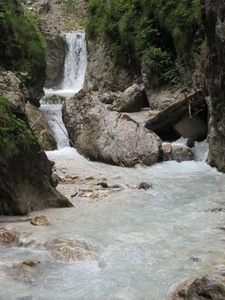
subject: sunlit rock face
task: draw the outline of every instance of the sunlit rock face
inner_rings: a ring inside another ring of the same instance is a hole
[[[129,116],[120,114],[116,112],[108,111],[105,107],[96,97],[82,90],[71,99],[65,102],[63,108],[63,119],[69,135],[70,139],[75,146],[79,153],[92,160],[105,162],[111,164],[131,167],[138,163],[148,165],[152,165],[158,161],[159,152],[161,147],[161,140],[157,135],[132,120]]]
[[[205,30],[207,46],[207,50],[205,64],[206,87],[209,93],[208,105],[209,107],[209,132],[208,136],[209,146],[209,152],[208,161],[210,165],[215,167],[220,171],[225,172],[225,154],[224,150],[225,144],[225,100],[224,102],[225,94],[225,24],[224,15],[225,9],[225,5],[224,1],[220,0],[215,1],[205,0],[205,9],[203,13],[203,22]]]

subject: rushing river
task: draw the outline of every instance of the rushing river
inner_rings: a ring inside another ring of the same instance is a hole
[[[1,245],[0,274],[1,300],[62,300],[123,300],[166,300],[175,286],[183,280],[196,277],[208,273],[224,272],[224,231],[215,228],[224,224],[225,212],[214,208],[225,208],[224,204],[225,192],[224,183],[225,175],[208,166],[204,161],[178,163],[174,162],[159,163],[151,167],[138,166],[134,168],[125,168],[89,161],[81,156],[73,148],[65,147],[55,151],[47,152],[48,157],[56,162],[56,167],[62,170],[65,174],[78,175],[82,178],[90,176],[99,180],[106,177],[108,183],[121,185],[123,189],[97,201],[90,201],[86,198],[75,197],[71,199],[75,208],[51,209],[39,212],[47,216],[52,225],[48,227],[35,227],[27,222],[12,224],[24,235],[23,239],[35,241],[29,246],[18,246],[10,247]],[[37,244],[57,237],[83,241],[100,248],[100,258],[96,260],[90,260],[79,262],[62,262],[52,257],[48,251],[36,249]],[[28,277],[16,273],[12,266],[21,261],[34,258],[42,261]],[[144,181],[152,184],[152,188],[146,191],[137,189],[137,185]],[[198,160],[203,156],[201,148],[205,149],[203,144],[198,144],[195,149]],[[69,197],[73,192],[68,185],[63,187],[65,192]]]
[[[74,208],[49,209],[39,212],[31,212],[30,217],[43,213],[51,223],[51,227],[32,226],[29,222],[7,223],[7,218],[3,218],[7,227],[15,227],[21,234],[14,246],[0,245],[0,300],[7,300],[167,300],[175,286],[184,280],[207,274],[211,274],[225,271],[225,255],[224,250],[225,232],[217,228],[224,226],[225,210],[225,189],[224,185],[225,175],[208,166],[205,162],[207,145],[205,143],[197,144],[194,150],[196,161],[179,163],[175,162],[166,162],[157,164],[151,167],[139,166],[132,168],[125,168],[88,161],[77,153],[75,149],[68,147],[68,142],[62,129],[59,125],[61,105],[42,105],[42,110],[47,116],[55,132],[59,145],[59,150],[46,152],[49,159],[54,160],[56,168],[63,174],[84,179],[88,177],[100,182],[104,178],[109,185],[121,185],[121,190],[109,193],[104,197],[90,201],[87,197],[71,197],[75,192],[73,184],[61,185],[57,188],[74,203]],[[88,259],[83,261],[63,262],[53,257],[50,252],[37,246],[55,238],[83,241],[100,249],[98,260]],[[17,264],[28,259],[36,259],[41,262],[35,267],[22,269]],[[152,188],[145,190],[136,188],[142,182],[152,183]]]

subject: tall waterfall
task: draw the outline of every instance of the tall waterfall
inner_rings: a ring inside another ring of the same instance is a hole
[[[59,86],[59,89],[46,89],[44,94],[53,94],[68,95],[72,95],[78,92],[83,86],[86,68],[87,63],[86,54],[86,48],[85,33],[79,32],[74,32],[72,33],[64,33],[64,38],[66,42],[67,46],[67,52],[65,60],[63,80]]]
[[[64,96],[69,97],[73,95],[79,91],[83,86],[86,68],[87,63],[86,54],[86,48],[85,33],[77,32],[72,33],[64,33],[64,37],[67,44],[67,54],[65,59],[63,80],[59,86],[59,89],[45,89],[45,95],[51,95],[55,94]],[[54,104],[45,96],[41,101],[41,111],[46,117],[50,126],[52,129],[59,149],[69,146],[69,142],[66,133],[65,135],[66,130],[61,117],[61,109],[62,105],[60,97]]]
[[[64,76],[63,81],[61,85],[61,89],[64,90],[70,89],[76,92],[80,90],[81,89],[83,85],[86,67],[87,62],[86,59],[86,53],[85,34],[83,33],[66,33],[64,34],[68,49],[67,54],[65,60],[64,72]]]

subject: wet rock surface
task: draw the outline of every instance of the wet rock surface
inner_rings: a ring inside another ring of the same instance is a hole
[[[212,276],[206,275],[202,277],[194,280],[187,281],[181,284],[175,291],[172,297],[171,296],[171,300],[205,300],[209,299],[216,300],[224,300],[225,298],[225,287],[224,283],[225,281],[224,277],[220,276]]]
[[[16,230],[17,229],[8,229],[0,226],[0,243],[10,244],[11,243],[15,240],[18,234]]]
[[[47,216],[39,215],[41,216],[37,216],[33,218],[32,217],[31,223],[32,225],[39,226],[49,226],[50,224],[46,217]]]
[[[178,162],[189,161],[194,160],[194,155],[190,148],[185,145],[177,145],[167,144],[163,144],[161,150],[159,161],[169,161],[173,160]]]
[[[37,107],[28,102],[27,102],[25,106],[25,112],[27,116],[29,125],[35,133],[44,150],[53,150],[57,149],[57,145],[52,130],[49,125],[45,117],[44,116]]]
[[[74,261],[95,260],[99,259],[100,252],[99,248],[96,247],[83,241],[71,240],[70,240],[63,238],[57,238],[59,239],[54,239],[46,242],[45,244],[41,246],[39,244],[39,248],[45,249],[49,251],[54,258],[67,262]]]
[[[225,154],[224,150],[225,146],[225,104],[224,100],[225,96],[225,47],[224,39],[225,33],[225,23],[224,18],[225,4],[223,0],[209,1],[211,0],[204,0],[204,10],[202,16],[206,37],[206,46],[205,71],[206,87],[210,97],[207,98],[207,102],[209,109],[209,135],[208,133],[209,149],[208,162],[211,166],[215,167],[220,171],[225,172]]]
[[[108,111],[100,101],[95,97],[82,90],[74,96],[72,100],[65,101],[62,111],[63,111],[63,120],[67,129],[70,138],[79,153],[92,160],[105,162],[106,163],[124,166],[133,166],[138,163],[147,165],[151,165],[157,162],[160,148],[161,146],[161,141],[159,137],[134,121],[128,116],[113,112]]]

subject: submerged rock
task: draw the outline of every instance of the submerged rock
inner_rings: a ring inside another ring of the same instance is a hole
[[[12,229],[0,228],[0,243],[7,243],[7,244],[12,242],[16,239],[17,233],[15,229]]]
[[[38,259],[30,259],[26,260],[21,263],[21,265],[25,265],[31,267],[37,266],[37,265],[41,263]]]
[[[147,190],[152,188],[152,184],[150,183],[142,182],[138,185],[138,189],[142,189]]]
[[[31,223],[32,225],[41,226],[46,226],[50,225],[49,221],[47,220],[46,216],[41,215],[39,216],[34,216],[36,217],[32,218]]]
[[[36,271],[37,266],[41,263],[38,259],[28,259],[20,263],[14,264],[12,269],[8,271],[11,273],[12,271],[12,275],[15,279],[15,280],[23,282],[30,283],[34,282],[36,277],[37,277],[37,269]]]
[[[87,243],[83,241],[72,240],[61,238],[57,238],[59,239],[54,239],[47,242],[43,245],[43,249],[49,250],[53,257],[59,260],[66,261],[66,262],[75,261],[92,260],[96,260],[99,258],[100,254],[100,249],[97,247]]]
[[[79,153],[92,160],[118,165],[131,167],[138,163],[148,165],[152,165],[157,162],[161,144],[160,138],[152,132],[135,122],[129,116],[118,114],[120,113],[108,111],[105,107],[96,97],[82,90],[70,100],[66,101],[63,106],[63,120],[65,124],[71,141],[72,141]]]

